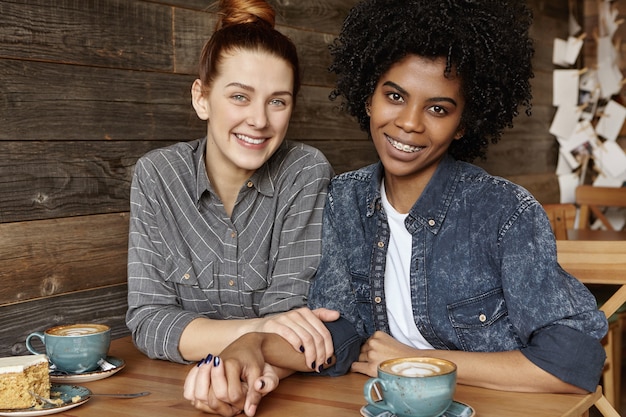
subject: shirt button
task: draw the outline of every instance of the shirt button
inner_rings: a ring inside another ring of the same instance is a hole
[[[384,242],[380,241],[378,243],[378,247],[381,248],[385,247],[384,246]]]
[[[190,275],[187,273],[186,272],[183,276],[184,277],[182,278],[186,280],[190,278]]]
[[[248,181],[247,183],[247,187],[249,188],[253,187],[253,183],[252,181]]]
[[[484,314],[480,314],[479,317],[479,321],[484,323],[487,319],[486,315]]]
[[[231,238],[235,238],[237,234],[235,233],[237,232],[231,232]]]
[[[428,224],[432,227],[433,225],[434,227],[436,223],[435,220],[431,219],[428,222]]]
[[[382,300],[383,299],[379,296],[377,296],[376,298],[375,296],[375,300],[374,298],[375,303],[380,304]]]
[[[230,287],[234,286],[235,283],[234,280],[230,280],[228,284],[230,285],[228,286],[232,286]]]

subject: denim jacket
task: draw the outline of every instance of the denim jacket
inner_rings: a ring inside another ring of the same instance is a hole
[[[593,296],[577,279],[563,270],[557,262],[556,243],[548,220],[540,204],[525,189],[504,179],[490,175],[480,168],[446,156],[410,212],[404,224],[412,236],[411,273],[411,297],[416,325],[427,341],[436,349],[486,352],[519,350],[536,365],[562,380],[590,391],[596,390],[606,356],[599,340],[607,333],[608,325]],[[330,185],[324,214],[322,260],[309,294],[309,306],[336,309],[342,313],[338,322],[327,323],[334,340],[338,364],[327,373],[340,374],[348,371],[352,362],[357,360],[361,344],[377,330],[389,333],[384,286],[384,276],[389,229],[379,192],[384,167],[380,163],[334,177]]]

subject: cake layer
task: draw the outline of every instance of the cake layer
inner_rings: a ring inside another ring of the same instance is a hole
[[[25,356],[19,356],[0,358],[0,409],[21,409],[33,407],[37,405],[36,399],[31,395],[29,390],[43,397],[50,398],[50,384],[48,362],[46,355],[27,355]]]

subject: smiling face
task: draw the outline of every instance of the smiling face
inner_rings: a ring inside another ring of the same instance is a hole
[[[285,60],[267,53],[239,50],[223,57],[219,69],[219,74],[215,77],[211,86],[205,86],[197,79],[192,89],[194,108],[201,119],[208,120],[206,157],[209,174],[223,175],[247,178],[270,158],[282,143],[286,134],[293,107],[293,69]]]
[[[453,140],[461,138],[463,133],[460,126],[464,105],[460,79],[455,77],[445,78],[444,73],[446,63],[444,58],[430,59],[414,55],[410,55],[391,66],[389,70],[381,76],[370,99],[370,130],[376,150],[385,168],[385,182],[391,186],[395,183],[408,181],[422,190],[433,175],[438,164],[444,156]]]

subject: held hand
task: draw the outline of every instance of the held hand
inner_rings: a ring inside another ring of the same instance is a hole
[[[267,317],[258,331],[278,334],[288,341],[295,350],[304,353],[307,364],[310,364],[312,370],[316,370],[330,359],[334,353],[331,335],[322,322],[330,322],[339,319],[339,312],[323,308],[312,310],[305,308],[301,308],[283,313]]]
[[[197,409],[208,413],[217,414],[228,417],[240,414],[244,406],[242,401],[238,404],[233,404],[221,400],[217,398],[213,389],[214,382],[212,379],[213,370],[218,375],[224,372],[219,358],[214,358],[213,355],[208,355],[205,359],[201,361],[189,371],[184,384],[184,398],[190,401],[192,405]],[[242,392],[239,398],[243,398],[248,385],[244,383],[239,385]]]
[[[211,373],[213,388],[216,398],[225,403],[231,404],[236,408],[240,407],[243,401],[242,409],[247,416],[253,416],[262,397],[276,388],[279,383],[279,378],[271,365],[266,362],[260,347],[254,341],[254,335],[249,334],[241,337],[226,348],[221,355],[222,367],[214,367]],[[240,382],[245,381],[246,386]]]
[[[387,359],[399,357],[418,356],[418,350],[402,343],[398,341],[391,336],[381,331],[377,331],[371,336],[361,348],[358,362],[354,362],[351,367],[351,371],[362,373],[373,377],[377,376],[377,368],[380,363]]]

